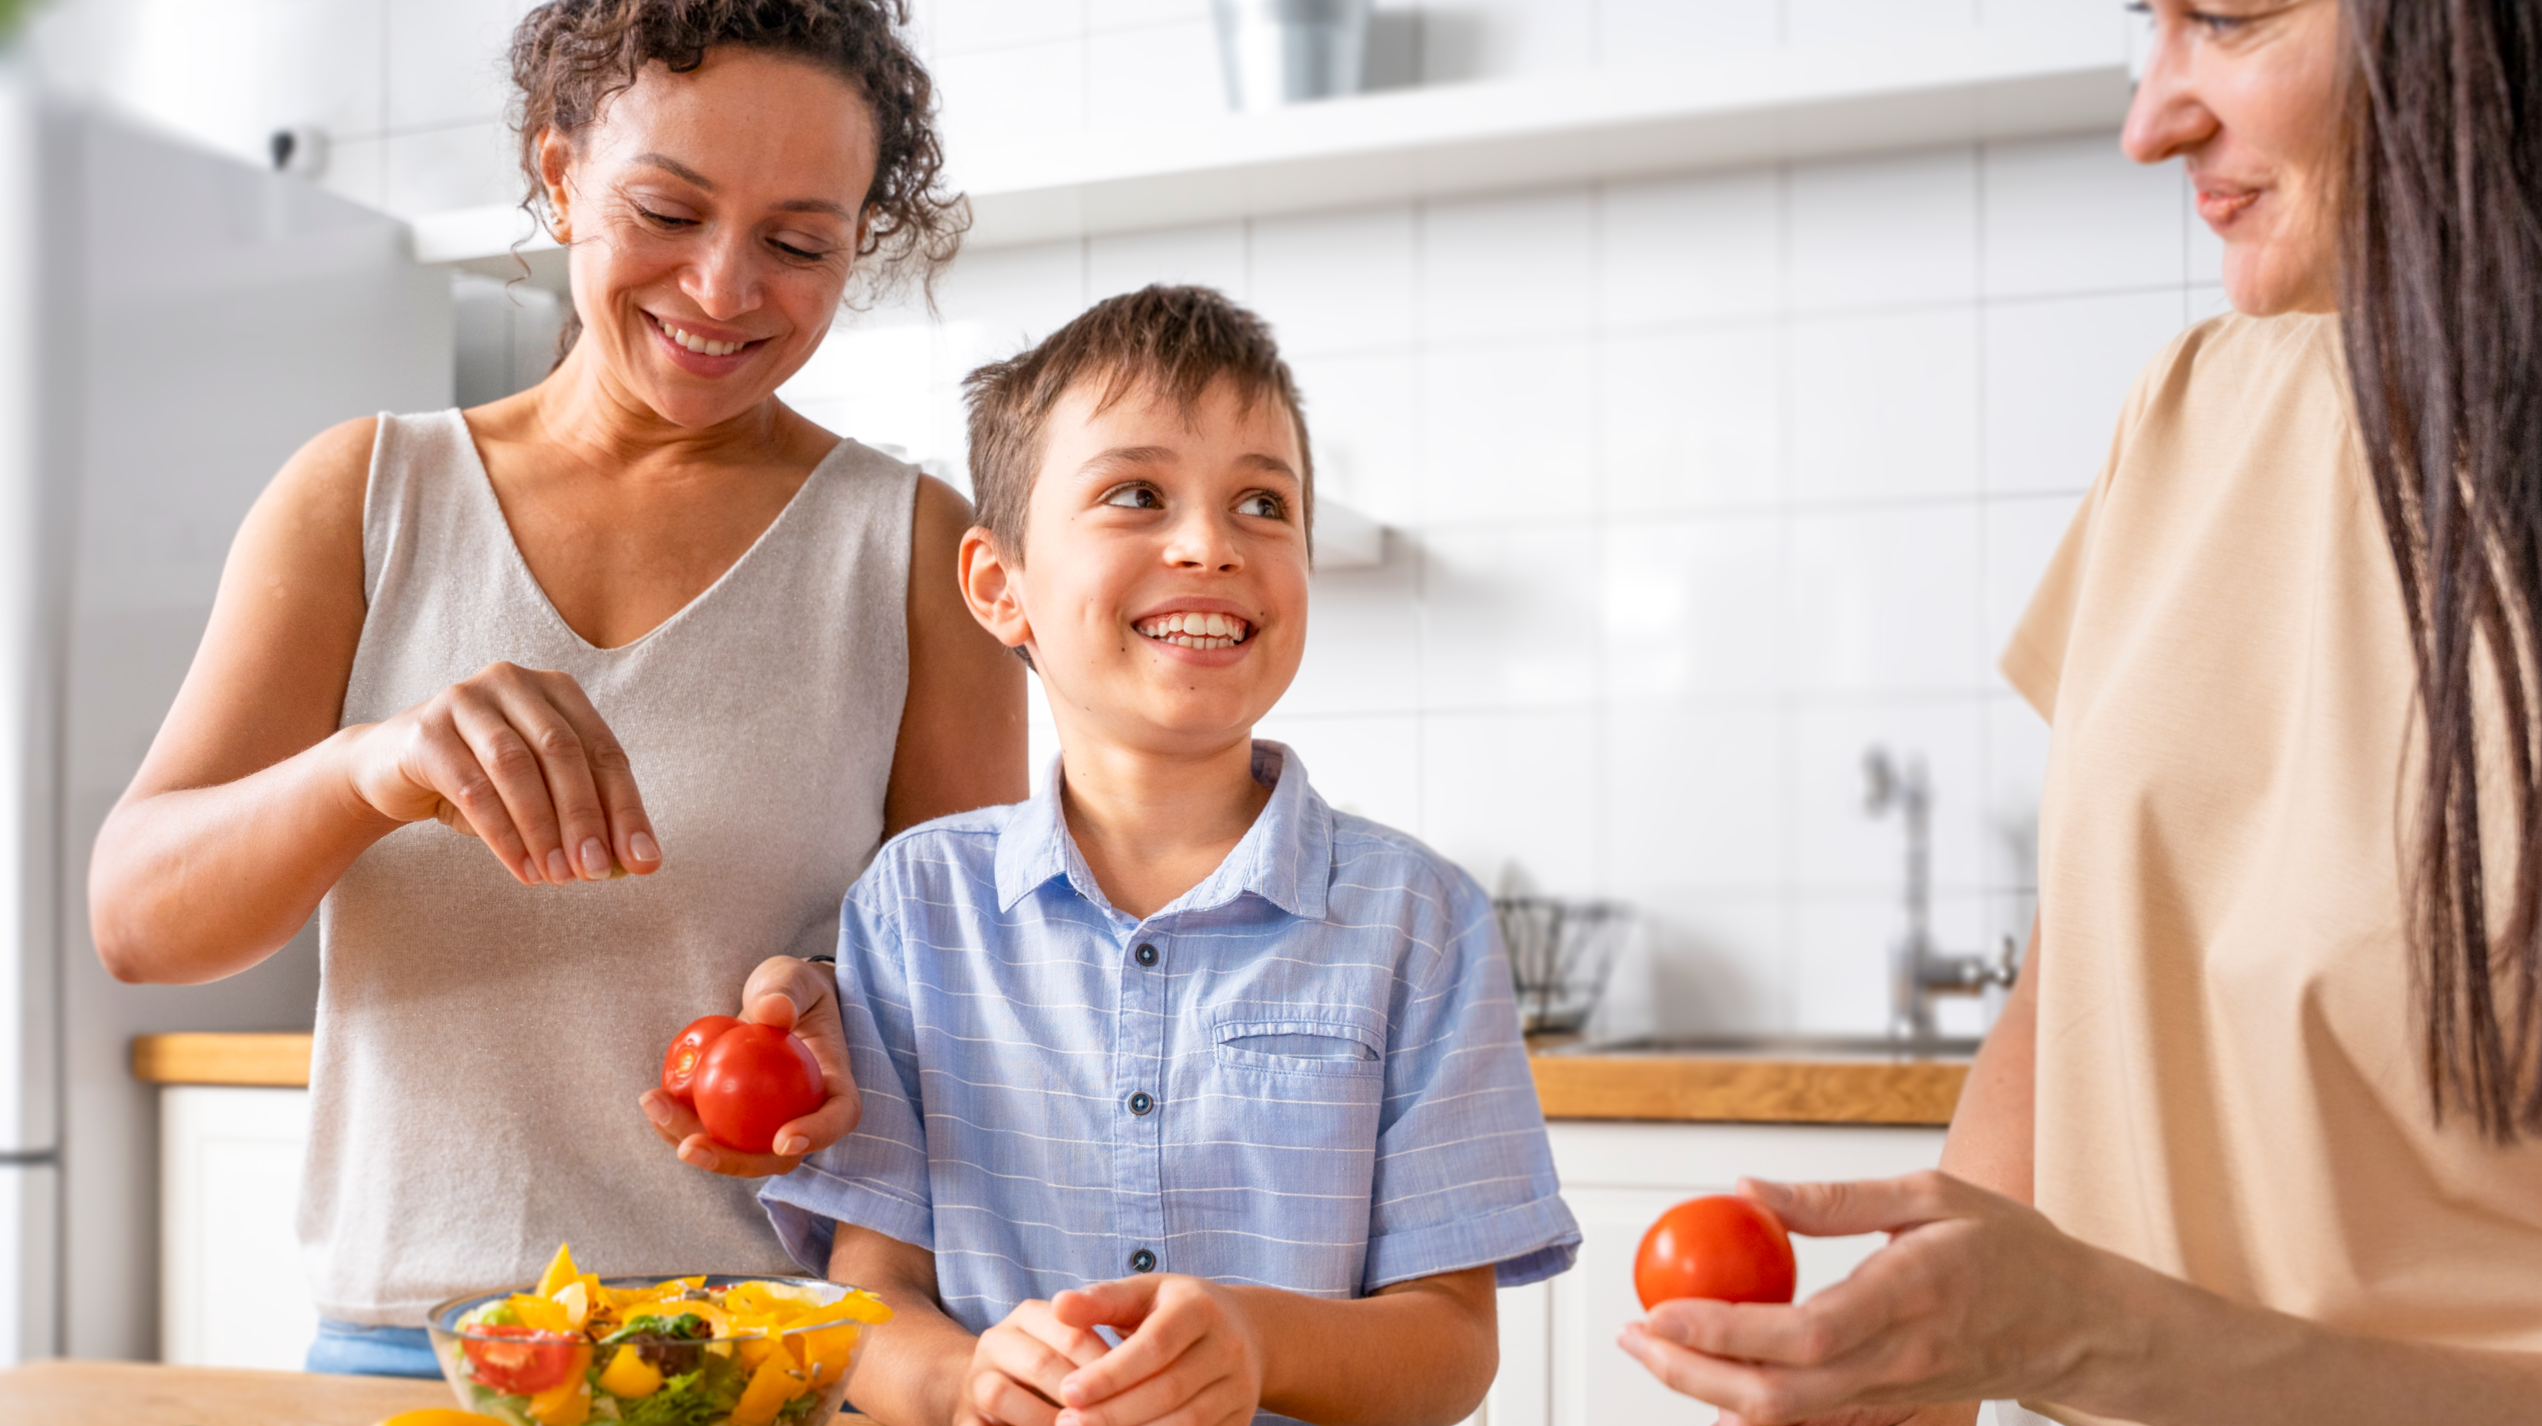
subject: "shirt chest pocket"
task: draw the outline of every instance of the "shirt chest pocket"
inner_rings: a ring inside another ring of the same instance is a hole
[[[1224,1068],[1272,1074],[1312,1076],[1378,1082],[1384,1074],[1384,1036],[1372,1017],[1359,1011],[1319,1009],[1266,1018],[1252,1007],[1236,1007],[1212,1016],[1208,1026],[1214,1060]]]

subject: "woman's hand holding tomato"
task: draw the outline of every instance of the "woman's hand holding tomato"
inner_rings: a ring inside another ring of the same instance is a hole
[[[1673,1390],[1722,1407],[1733,1426],[1876,1426],[1968,1420],[1967,1401],[2032,1396],[2090,1407],[2096,1366],[2127,1359],[2130,1345],[2105,1338],[2149,1317],[2122,1304],[2180,1286],[2147,1269],[2081,1243],[2023,1204],[1932,1170],[1890,1180],[1791,1185],[1744,1181],[1739,1192],[1775,1212],[1793,1231],[1820,1237],[1887,1231],[1892,1240],[1842,1281],[1793,1306],[1689,1298],[1663,1302],[1622,1333],[1621,1346]]]
[[[742,990],[743,1014],[726,1026],[710,1024],[720,1015],[693,1022],[664,1056],[662,1084],[640,1096],[639,1105],[659,1137],[676,1147],[680,1159],[695,1167],[731,1177],[763,1177],[789,1172],[805,1156],[848,1136],[861,1118],[861,1106],[847,1062],[847,1049],[836,998],[832,966],[777,955],[755,969]],[[784,1061],[771,1058],[754,1067],[742,1064],[775,1037],[769,1037],[750,1055],[705,1053],[718,1034],[733,1027],[764,1026],[796,1035],[819,1069],[823,1099],[819,1107],[772,1126],[769,1152],[749,1152],[718,1141],[694,1106],[677,1096],[674,1076],[684,1076],[693,1097],[720,1094],[707,1072],[729,1057],[737,1074],[735,1102],[753,1097],[739,1080],[758,1073],[787,1074]],[[694,1039],[699,1053],[683,1065],[682,1051]]]
[[[499,661],[387,721],[348,728],[338,735],[352,794],[369,809],[394,823],[435,819],[481,840],[519,883],[534,886],[605,880],[621,870],[641,876],[657,870],[663,861],[628,759],[614,735],[574,679],[561,672],[530,670]]]

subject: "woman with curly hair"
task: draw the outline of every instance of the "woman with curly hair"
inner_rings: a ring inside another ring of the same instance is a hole
[[[816,1040],[834,1097],[762,1156],[718,1155],[652,1087],[662,1049],[699,1005],[720,1002],[769,952],[827,953],[838,897],[889,832],[932,817],[1025,795],[1022,670],[964,611],[953,569],[968,506],[953,490],[789,410],[774,393],[817,349],[850,290],[928,279],[958,244],[964,210],[941,190],[929,78],[901,38],[906,0],[551,0],[520,22],[512,55],[528,203],[569,250],[575,320],[553,373],[532,389],[475,409],[355,420],[318,435],[285,466],[240,529],[195,665],[135,781],[100,833],[90,882],[93,934],[107,968],[124,981],[202,983],[254,966],[320,913],[323,963],[300,1226],[323,1324],[313,1369],[436,1375],[419,1326],[429,1305],[464,1289],[529,1280],[561,1239],[600,1272],[791,1270],[743,1176],[782,1171],[809,1130],[834,1138],[855,1114],[838,1045]],[[786,1024],[797,1007],[771,994],[749,1009]]]

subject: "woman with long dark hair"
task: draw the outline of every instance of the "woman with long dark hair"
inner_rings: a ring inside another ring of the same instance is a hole
[[[2111,454],[2004,656],[2005,672],[2055,729],[2041,817],[2039,919],[2022,982],[1974,1068],[1939,1172],[1877,1183],[1748,1186],[1802,1232],[1894,1234],[1850,1279],[1794,1307],[1671,1302],[1627,1329],[1623,1345],[1666,1382],[1752,1423],[1968,1423],[1980,1399],[2013,1397],[2063,1423],[2542,1423],[2542,4],[2534,0],[2153,0],[2156,43],[2124,140],[2139,161],[2184,159],[2237,312],[2188,330],[2149,365],[2126,405]]]

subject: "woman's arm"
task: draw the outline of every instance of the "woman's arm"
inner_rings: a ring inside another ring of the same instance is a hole
[[[364,418],[326,431],[295,455],[255,504],[234,541],[203,641],[176,700],[133,783],[99,832],[89,878],[92,933],[105,966],[122,980],[196,984],[248,969],[287,942],[361,851],[404,823],[437,816],[482,838],[516,879],[531,885],[608,877],[612,856],[633,873],[656,870],[661,858],[622,750],[570,678],[498,664],[384,723],[337,729],[366,610],[361,522],[376,421]]]
[[[2542,1353],[2480,1351],[2403,1342],[2339,1331],[2283,1313],[2238,1303],[2063,1234],[2032,1208],[1936,1172],[1889,1180],[1838,1184],[1747,1186],[1798,1231],[1823,1236],[1887,1230],[1897,1236],[1846,1280],[1793,1308],[1689,1300],[1661,1305],[1644,1328],[1628,1328],[1636,1354],[1674,1389],[1735,1410],[1757,1426],[1773,1426],[1869,1405],[2014,1397],[2046,1400],[2149,1426],[2532,1426],[2542,1419]]]
[[[1028,795],[1024,669],[1019,660],[976,622],[960,594],[956,560],[961,537],[973,520],[969,502],[942,481],[920,477],[914,515],[908,593],[909,686],[885,804],[885,836],[940,816],[1022,800]]]

